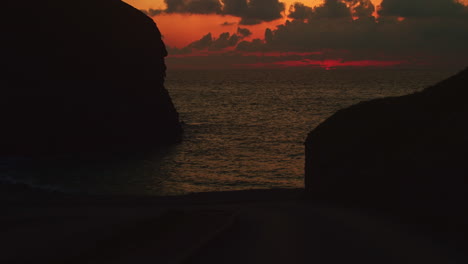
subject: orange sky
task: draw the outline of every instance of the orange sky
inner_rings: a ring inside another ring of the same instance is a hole
[[[240,18],[231,16],[211,15],[202,15],[164,14],[153,18],[164,36],[164,41],[168,46],[181,48],[209,33],[215,37],[224,32],[228,32],[232,33],[236,32],[238,25],[226,26],[220,26],[225,22],[239,22]],[[241,26],[249,29],[254,34],[248,39],[259,38],[263,39],[266,28],[273,28],[285,22],[286,18],[251,26]],[[164,9],[165,5],[164,0],[122,0],[125,2],[139,9]],[[324,0],[307,0],[307,5],[313,6],[321,4]],[[290,5],[299,1],[295,0],[282,0],[288,10]],[[370,0],[376,5],[380,4],[383,0]]]
[[[128,3],[137,8],[142,9],[147,9],[151,8],[156,9],[161,9],[165,7],[165,5],[164,0],[124,0],[124,2]],[[307,0],[307,5],[318,4],[324,1],[322,0]],[[297,0],[284,0],[280,2],[283,2],[288,6],[293,3],[299,1]],[[372,2],[377,2],[379,3],[383,0],[372,0]]]
[[[209,33],[215,37],[224,32],[228,32],[232,33],[236,32],[238,25],[226,26],[220,26],[225,22],[239,22],[241,19],[237,17],[216,15],[202,15],[194,14],[190,15],[176,14],[166,14],[153,17],[164,36],[164,41],[168,46],[181,48]],[[248,40],[255,38],[259,38],[263,39],[266,28],[274,29],[277,25],[284,24],[286,16],[282,19],[253,26],[241,26],[247,28],[252,31],[253,35]],[[122,0],[125,2],[139,9],[164,9],[166,5],[163,0]],[[315,6],[323,3],[323,0],[308,0],[303,2],[310,6]],[[298,2],[298,0],[279,0],[286,4],[286,13],[292,3]],[[382,0],[370,0],[375,6],[379,6]],[[468,4],[468,0],[458,0],[461,2]]]
[[[356,66],[385,66],[410,64],[425,65],[426,61],[445,56],[437,54],[431,57],[415,55],[407,56],[402,52],[400,57],[398,52],[391,52],[388,56],[383,53],[373,53],[369,56],[359,57],[360,52],[356,55],[357,61],[352,55],[335,55],[349,50],[343,50],[331,50],[326,54],[311,56],[305,56],[291,60],[286,57],[282,58],[268,59],[258,65],[258,60],[243,52],[241,56],[233,56],[233,62],[226,62],[226,57],[218,56],[210,53],[210,61],[204,56],[203,65],[217,68],[221,65],[239,65],[243,66],[248,65],[265,67],[269,65],[273,67],[300,66],[317,66],[327,68]],[[153,17],[163,35],[164,41],[169,48],[182,48],[210,33],[215,39],[223,32],[236,33],[242,18],[228,15],[174,14],[162,14]],[[250,26],[241,25],[240,27],[249,29],[253,34],[244,40],[250,41],[255,38],[264,39],[265,29],[269,28],[273,30],[279,25],[285,24],[289,7],[298,0],[280,0],[286,7],[282,18],[277,20]],[[200,67],[200,61],[198,57],[207,55],[200,51],[188,54],[172,50],[167,62],[173,68],[187,68]],[[139,9],[145,10],[152,9],[166,9],[165,0],[121,0]],[[311,0],[303,1],[306,5],[313,6],[321,4],[324,0]],[[377,8],[384,0],[370,0]],[[468,0],[458,0],[466,5],[468,5]],[[457,30],[465,30],[460,23]],[[288,57],[301,57],[297,54]],[[235,47],[230,47],[232,52]],[[389,33],[395,32],[390,29]],[[450,64],[452,61],[447,60]]]

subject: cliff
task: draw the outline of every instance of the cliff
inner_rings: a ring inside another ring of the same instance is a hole
[[[468,163],[466,159],[468,155],[468,88],[468,68],[458,74],[418,93],[400,97],[379,99],[361,103],[339,111],[310,133],[306,141],[306,169],[305,173],[306,191],[309,195],[318,199],[353,207],[366,208],[399,216],[402,221],[415,223],[441,233],[461,234],[468,233],[466,212],[468,203]]]
[[[165,69],[164,58],[167,54],[160,32],[152,20],[136,9],[118,0],[86,0],[67,2],[56,0],[25,0],[3,2],[1,11],[2,31],[2,89],[0,93],[0,118],[2,125],[0,136],[0,155],[52,154],[67,153],[108,153],[147,150],[178,141],[182,132],[177,113],[164,86]]]

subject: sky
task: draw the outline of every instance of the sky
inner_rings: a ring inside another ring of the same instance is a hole
[[[155,21],[161,31],[169,53],[167,63],[170,68],[266,68],[311,67],[329,69],[345,67],[466,67],[468,63],[468,0],[311,0],[299,2],[294,0],[123,0],[149,16]]]

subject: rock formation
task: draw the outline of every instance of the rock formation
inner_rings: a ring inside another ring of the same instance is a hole
[[[164,86],[165,69],[164,58],[167,54],[158,29],[151,19],[136,9],[118,0],[84,0],[69,2],[58,0],[24,0],[3,2],[1,11],[2,31],[2,63],[0,102],[0,119],[2,123],[0,135],[0,155],[50,154],[67,153],[119,152],[148,150],[178,141],[182,132],[178,115]]]
[[[339,111],[310,133],[306,141],[306,191],[310,196],[327,201],[355,207],[365,207],[399,216],[407,222],[414,222],[428,227],[436,231],[462,234],[461,229],[468,233],[466,212],[468,207],[468,68],[458,74],[418,93],[400,97],[378,99],[361,103]]]

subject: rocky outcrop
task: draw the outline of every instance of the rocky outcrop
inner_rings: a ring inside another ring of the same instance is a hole
[[[165,69],[164,58],[167,54],[158,29],[152,20],[136,9],[118,0],[83,0],[70,2],[58,0],[25,0],[2,3],[1,15],[2,25],[2,63],[0,102],[0,119],[2,124],[0,135],[0,155],[114,152],[148,150],[178,141],[182,132],[178,115],[164,86]]]
[[[438,231],[458,233],[462,230],[468,231],[466,224],[468,219],[465,215],[468,205],[468,102],[468,68],[458,74],[418,93],[400,97],[379,99],[361,103],[339,111],[310,133],[306,141],[306,192],[311,196],[319,199],[356,207],[364,207],[391,213],[421,225],[427,224],[431,228],[439,227]]]

